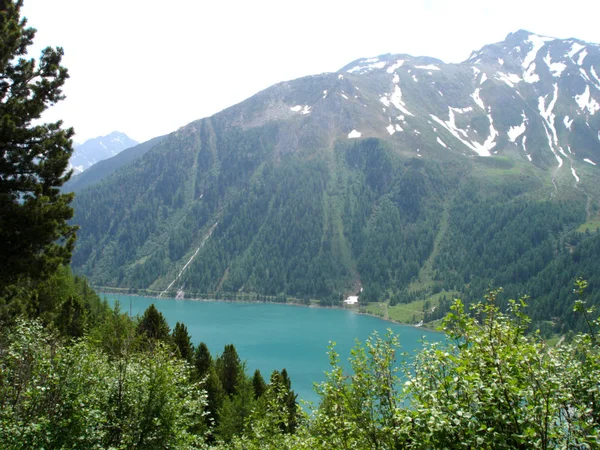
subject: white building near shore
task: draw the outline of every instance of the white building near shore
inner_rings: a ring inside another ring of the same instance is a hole
[[[347,305],[354,305],[358,304],[358,296],[350,296],[342,302]]]

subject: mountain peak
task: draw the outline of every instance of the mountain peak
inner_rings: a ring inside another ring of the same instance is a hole
[[[76,173],[82,172],[94,164],[98,162],[116,155],[126,149],[138,144],[138,142],[128,137],[125,133],[118,131],[114,131],[104,136],[100,136],[86,140],[83,144],[74,145],[74,151],[70,161],[70,167]]]

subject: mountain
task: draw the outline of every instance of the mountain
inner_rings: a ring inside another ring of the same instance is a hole
[[[138,142],[129,138],[126,134],[116,131],[106,135],[87,140],[82,144],[75,144],[73,154],[70,161],[70,168],[74,170],[74,173],[81,173],[98,162],[114,156],[126,149],[135,146]]]
[[[145,142],[126,149],[114,156],[103,160],[91,166],[83,172],[76,174],[64,185],[63,190],[66,192],[78,192],[88,186],[96,183],[107,177],[130,162],[140,157],[166,137],[160,136],[151,139]]]
[[[598,244],[600,181],[600,46],[575,39],[554,39],[519,30],[500,42],[483,47],[462,64],[446,64],[434,58],[390,54],[356,60],[338,71],[279,83],[218,114],[189,124],[161,140],[146,153],[77,195],[75,222],[82,225],[72,265],[98,286],[148,290],[171,295],[182,288],[190,295],[233,297],[246,294],[321,299],[323,303],[336,302],[344,295],[361,292],[360,303],[385,301],[385,315],[411,311],[408,321],[435,320],[446,311],[450,296],[459,295],[468,300],[478,298],[491,286],[504,286],[508,297],[533,292],[532,317],[549,331],[577,327],[570,314],[570,283],[578,274],[589,278],[591,301],[600,302],[600,265],[592,255]]]

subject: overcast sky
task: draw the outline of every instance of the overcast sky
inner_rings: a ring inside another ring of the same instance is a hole
[[[545,1],[537,0],[411,0],[303,0],[299,1],[241,0],[25,0],[23,14],[37,31],[34,56],[45,46],[62,46],[65,52],[64,63],[71,77],[65,88],[67,99],[52,108],[44,118],[48,120],[63,119],[66,125],[75,127],[77,142],[119,130],[140,142],[170,132],[194,120],[209,116],[241,101],[277,82],[308,75],[335,71],[356,59],[387,53],[403,53],[436,57],[446,62],[460,62],[485,44],[502,41],[508,33],[522,28],[540,34],[562,38],[575,37],[600,44],[600,0]]]

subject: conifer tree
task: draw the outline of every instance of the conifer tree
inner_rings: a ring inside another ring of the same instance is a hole
[[[186,325],[179,322],[177,322],[173,331],[172,335],[173,343],[177,348],[181,357],[185,360],[191,363],[194,357],[194,347],[187,329]]]
[[[260,398],[263,395],[267,388],[267,385],[259,369],[256,369],[253,376],[252,380],[252,384],[254,389],[254,394],[256,399]]]
[[[233,344],[229,344],[224,347],[222,355],[216,360],[216,368],[223,387],[227,395],[232,396],[237,392],[237,386],[240,375],[243,371],[243,366],[241,361]]]
[[[0,0],[0,243],[0,297],[6,297],[5,287],[25,279],[38,280],[53,272],[59,265],[69,263],[75,239],[76,227],[66,223],[72,218],[73,210],[69,205],[73,198],[73,194],[61,194],[59,188],[70,178],[71,172],[67,170],[69,159],[72,153],[73,128],[62,129],[62,121],[44,124],[37,122],[45,110],[63,98],[62,87],[68,76],[67,69],[61,66],[62,48],[44,48],[38,61],[27,57],[27,48],[32,45],[36,30],[27,26],[26,19],[20,17],[23,0]]]
[[[163,314],[157,310],[154,304],[151,304],[146,310],[137,328],[138,335],[139,334],[146,337],[150,340],[158,340],[167,341],[169,340],[170,328]]]
[[[204,342],[201,342],[196,349],[194,355],[194,365],[196,369],[196,372],[198,379],[202,379],[209,371],[210,368],[213,367],[213,360],[209,350],[207,346]]]

